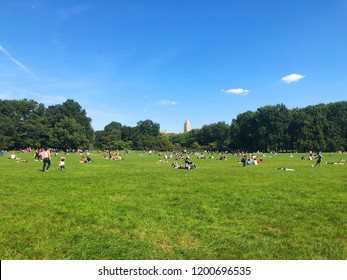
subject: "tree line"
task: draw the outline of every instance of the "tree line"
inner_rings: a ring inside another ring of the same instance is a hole
[[[223,121],[203,126],[199,129],[194,129],[186,133],[160,134],[160,124],[147,120],[139,121],[135,127],[126,126],[114,121],[105,126],[103,130],[94,131],[86,111],[76,101],[69,99],[62,104],[45,107],[44,105],[33,100],[21,99],[23,100],[0,100],[0,149],[17,149],[29,147],[36,148],[46,146],[64,150],[71,149],[119,149],[152,150],[169,151],[186,149],[193,150],[233,151],[237,150],[250,151],[307,151],[311,150],[334,151],[347,151],[347,101],[309,106],[304,108],[289,109],[282,104],[261,107],[254,111],[248,111],[240,114],[228,124]]]
[[[24,100],[0,100],[0,148],[5,149],[16,149],[29,147],[36,148],[47,146],[63,149],[82,148],[88,147],[93,144],[94,132],[91,125],[91,119],[87,117],[86,111],[76,102],[69,99],[61,105],[50,106],[46,109],[44,105],[32,100],[22,99]]]

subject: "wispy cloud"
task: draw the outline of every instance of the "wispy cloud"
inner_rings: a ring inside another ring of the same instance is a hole
[[[22,70],[35,77],[35,75],[23,64],[12,56],[8,50],[6,49],[0,44],[0,52],[1,52],[10,60],[15,64],[21,68]]]
[[[12,87],[0,91],[0,99],[25,99],[23,98],[36,100],[37,102],[42,103],[46,105],[58,104],[62,103],[68,99],[66,96],[58,95],[60,96],[54,95],[49,95],[31,91],[21,87],[16,87],[10,86]]]
[[[156,103],[159,105],[175,105],[178,103],[176,101],[162,100]]]
[[[61,10],[59,12],[63,20],[65,20],[72,16],[82,13],[88,10],[89,8],[88,6],[84,5],[78,5],[80,6],[76,6]]]
[[[292,74],[288,75],[284,77],[283,76],[281,80],[286,83],[290,83],[297,82],[305,77],[304,75],[298,74]]]
[[[244,95],[244,96],[248,94],[251,91],[247,89],[237,88],[233,88],[235,89],[229,89],[225,90],[223,89],[220,91],[227,94],[240,95]]]
[[[64,102],[69,98],[66,97],[61,95],[57,96],[50,95],[46,95],[38,93],[32,93],[32,96],[34,96],[36,101],[37,100],[39,103],[42,103],[46,105],[56,104],[60,104]]]

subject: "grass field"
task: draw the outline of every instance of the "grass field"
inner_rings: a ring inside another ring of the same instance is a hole
[[[182,170],[170,168],[172,160],[165,164],[157,163],[159,156],[134,152],[121,161],[111,161],[95,155],[91,164],[79,164],[80,155],[66,155],[66,171],[59,171],[59,157],[52,157],[52,166],[48,173],[41,173],[42,162],[35,162],[32,154],[17,153],[17,157],[28,159],[27,164],[9,160],[10,152],[0,157],[0,214],[0,259],[49,259],[80,260],[117,259],[142,260],[158,259],[167,260],[186,259],[223,260],[227,259],[282,260],[296,259],[331,260],[347,259],[347,165],[327,165],[325,161],[347,160],[347,155],[323,153],[324,159],[321,167],[311,168],[314,162],[301,160],[301,154],[294,154],[293,159],[286,153],[265,159],[261,165],[242,167],[236,156],[229,155],[227,161],[192,158],[198,169]],[[279,171],[278,167],[292,168],[296,171]]]

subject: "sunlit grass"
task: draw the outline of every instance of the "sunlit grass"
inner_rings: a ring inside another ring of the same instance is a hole
[[[192,157],[198,168],[193,170],[177,170],[170,167],[172,160],[165,164],[158,163],[159,155],[143,155],[133,152],[123,161],[109,161],[96,154],[91,164],[80,164],[78,154],[66,155],[66,171],[59,171],[59,157],[53,157],[51,169],[48,173],[39,172],[43,163],[33,161],[33,155],[21,153],[16,156],[29,160],[26,164],[8,160],[9,154],[0,157],[1,187],[0,259],[347,259],[347,229],[346,224],[347,186],[346,165],[324,165],[311,169],[313,162],[300,160],[301,155],[295,153],[292,159],[288,153],[265,159],[262,165],[243,168],[237,157],[229,155],[227,161],[207,159],[201,160]],[[334,161],[346,159],[346,155],[324,154],[324,161]],[[278,171],[278,167],[292,168],[296,171]]]

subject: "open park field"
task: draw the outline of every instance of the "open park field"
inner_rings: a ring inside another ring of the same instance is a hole
[[[325,259],[332,260],[347,259],[347,165],[329,165],[325,161],[347,160],[347,154],[323,154],[324,158],[321,167],[311,168],[315,161],[301,160],[302,154],[281,154],[264,159],[261,165],[243,167],[236,156],[228,155],[228,161],[212,159],[198,159],[193,155],[192,160],[198,167],[193,170],[171,169],[172,158],[168,163],[158,163],[160,156],[131,152],[124,160],[114,161],[105,159],[99,154],[92,155],[93,163],[79,164],[80,155],[74,154],[66,155],[66,171],[61,171],[58,165],[61,154],[52,157],[52,165],[48,173],[41,173],[42,163],[34,161],[33,154],[18,153],[17,157],[28,159],[27,164],[9,159],[11,152],[0,157],[0,249],[0,259],[27,259],[102,260],[107,259],[148,260],[152,259],[169,260],[185,259],[222,260],[228,259],[281,260]],[[279,167],[292,168],[296,171],[281,171]]]

